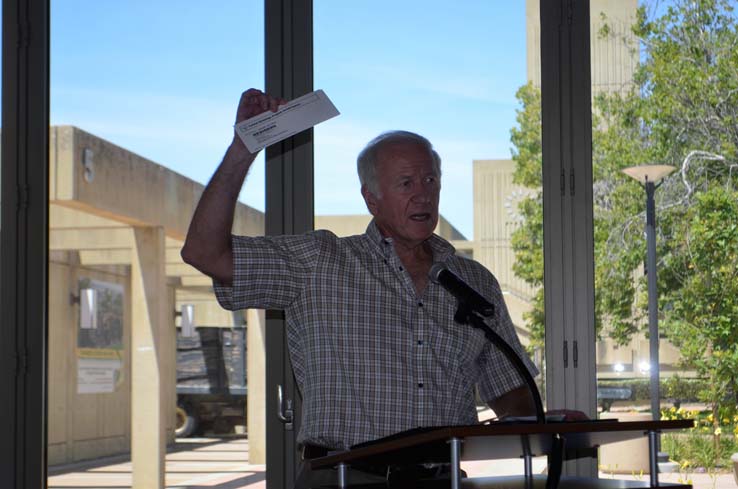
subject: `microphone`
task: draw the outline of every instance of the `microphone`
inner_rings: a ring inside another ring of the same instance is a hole
[[[491,303],[454,273],[449,270],[443,262],[437,262],[432,265],[429,273],[429,277],[432,282],[440,285],[455,297],[459,301],[459,305],[465,305],[484,317],[488,317],[494,315],[495,306]]]

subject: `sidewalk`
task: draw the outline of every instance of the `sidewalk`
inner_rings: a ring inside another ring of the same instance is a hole
[[[735,482],[732,472],[718,474],[712,477],[705,473],[663,473],[659,474],[659,482],[684,483],[691,483],[694,489],[734,489],[738,488]],[[486,461],[462,462],[462,467],[470,477],[487,477],[523,474],[523,461],[519,459],[504,459],[506,460]],[[649,475],[625,475],[600,472],[598,476],[602,479],[649,481]],[[534,457],[533,462],[533,472],[537,474],[543,473],[546,467],[546,457]]]
[[[166,456],[166,488],[173,489],[266,489],[265,465],[248,465],[248,441],[245,435],[225,438],[203,438],[179,439]],[[131,463],[126,457],[113,457],[79,464],[51,467],[49,471],[49,489],[122,489],[131,487]],[[462,462],[462,467],[470,477],[484,477],[523,474],[522,459]],[[686,477],[692,481],[694,489],[737,489],[732,473],[720,474],[714,477],[704,474],[693,473]],[[600,473],[600,478],[648,481],[648,475],[638,476],[615,475]],[[546,460],[542,456],[533,459],[533,471],[540,474],[545,468]],[[683,474],[660,474],[659,482],[678,482]]]
[[[675,473],[659,474],[659,482],[668,482],[691,483],[694,489],[736,489],[738,486],[735,482],[732,472],[718,474],[713,477],[704,473],[694,473],[684,474]],[[638,476],[634,477],[630,476],[605,474],[601,472],[599,478],[608,479],[640,480],[648,482],[650,475]]]
[[[166,487],[172,489],[265,489],[265,465],[248,465],[248,441],[245,436],[224,438],[202,438],[178,439],[176,444],[169,449],[166,458]],[[131,464],[128,457],[114,457],[91,462],[70,465],[49,467],[48,489],[76,489],[89,488],[102,489],[113,488],[117,489],[130,488],[132,483]]]

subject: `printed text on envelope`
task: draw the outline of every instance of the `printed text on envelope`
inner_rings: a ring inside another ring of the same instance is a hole
[[[247,147],[249,151],[253,153],[263,148],[283,140],[291,136],[316,125],[339,114],[335,107],[322,90],[318,90],[291,101],[280,107],[277,112],[268,111],[259,115],[236,124],[236,132]]]

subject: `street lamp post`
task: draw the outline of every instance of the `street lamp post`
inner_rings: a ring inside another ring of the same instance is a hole
[[[652,418],[656,421],[660,420],[660,404],[659,379],[660,375],[659,354],[658,305],[656,242],[655,228],[656,224],[654,195],[656,188],[660,185],[660,181],[675,170],[674,166],[664,165],[643,165],[626,168],[621,170],[627,175],[637,180],[645,187],[647,200],[646,213],[647,258],[646,262],[648,283],[649,340],[650,358],[650,390]]]

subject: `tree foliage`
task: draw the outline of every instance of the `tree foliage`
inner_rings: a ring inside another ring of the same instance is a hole
[[[633,31],[639,43],[640,60],[631,86],[616,92],[596,94],[593,103],[593,149],[596,324],[598,333],[625,345],[634,334],[644,329],[647,310],[647,286],[642,266],[645,258],[645,191],[622,172],[623,167],[650,163],[671,164],[679,169],[657,189],[657,241],[660,329],[680,349],[685,366],[692,367],[711,382],[702,399],[717,405],[738,391],[738,275],[738,193],[733,189],[738,171],[738,33],[735,15],[728,0],[673,0],[666,5],[641,5]],[[540,192],[520,204],[525,221],[513,236],[517,275],[539,288],[543,283],[540,108],[540,91],[529,83],[516,93],[521,106],[511,137],[516,165],[515,182]],[[535,343],[542,344],[544,311],[540,288],[527,319]],[[605,28],[601,35],[615,35]]]
[[[543,222],[541,185],[542,181],[541,163],[542,159],[542,149],[540,129],[541,125],[541,104],[540,91],[530,83],[519,89],[516,95],[523,107],[517,114],[518,127],[511,130],[511,140],[514,144],[513,159],[516,163],[513,182],[536,190],[535,194],[522,200],[518,205],[524,224],[512,234],[512,245],[516,255],[516,260],[513,266],[514,273],[525,281],[538,288],[534,296],[532,309],[524,314],[531,334],[531,346],[543,346],[545,324],[544,323],[543,270]]]
[[[735,393],[738,374],[738,192],[716,185],[698,194],[684,216],[683,237],[677,241],[662,265],[661,278],[672,285],[661,292],[661,303],[670,306],[662,324],[670,339],[680,350],[684,364],[694,368],[709,381],[702,395],[703,399],[718,404]]]

